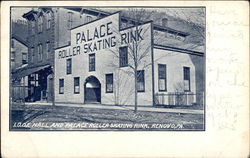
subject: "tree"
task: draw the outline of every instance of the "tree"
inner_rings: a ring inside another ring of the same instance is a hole
[[[141,37],[147,36],[146,34],[151,28],[151,27],[143,28],[144,23],[145,19],[150,19],[154,11],[150,12],[146,11],[145,9],[141,9],[133,8],[134,9],[130,9],[123,14],[122,15],[126,14],[126,17],[134,17],[130,19],[126,18],[126,20],[123,24],[122,27],[127,28],[126,30],[129,32],[133,32],[135,36],[132,40],[126,44],[128,51],[127,50],[129,61],[126,66],[130,69],[121,70],[120,67],[119,63],[114,62],[109,64],[109,66],[114,68],[115,69],[116,69],[117,78],[116,85],[116,90],[114,94],[115,96],[115,103],[118,104],[120,103],[119,99],[121,82],[124,79],[126,83],[126,80],[120,76],[122,72],[133,76],[134,84],[134,112],[137,112],[138,106],[138,84],[137,79],[141,76],[143,71],[137,71],[139,70],[143,70],[150,66],[152,66],[152,61],[150,60],[146,60],[146,58],[151,56],[151,44],[144,45],[146,44],[144,42],[141,38],[140,40],[139,33]],[[119,48],[114,49],[116,50],[110,49],[109,49],[113,54],[116,59],[113,61],[119,61]],[[114,30],[112,31],[121,36],[123,34],[118,30]],[[117,42],[118,45],[123,45],[120,38]],[[144,38],[148,38],[152,39],[150,37],[146,37]]]
[[[147,57],[151,56],[151,51],[149,50],[153,47],[150,45],[144,45],[142,40],[135,40],[127,44],[128,50],[128,56],[131,60],[128,64],[129,70],[127,69],[120,69],[119,64],[115,63],[115,62],[110,64],[110,66],[114,68],[118,73],[119,74],[116,83],[117,83],[116,87],[116,91],[114,94],[116,99],[115,100],[116,104],[121,104],[119,96],[121,91],[120,86],[125,84],[121,85],[122,80],[127,80],[121,76],[122,73],[126,73],[132,76],[133,76],[134,84],[134,89],[133,93],[134,97],[134,111],[137,112],[138,107],[138,91],[137,93],[138,87],[137,79],[140,74],[142,72],[137,70],[141,70],[145,69],[150,66],[153,66],[151,60],[147,60],[146,61]],[[146,10],[141,8],[133,8],[125,11],[126,12],[121,12],[121,16],[128,17],[133,17],[131,18],[126,18],[122,19],[123,21],[122,28],[124,28],[131,27],[126,30],[134,30],[138,31],[139,30],[143,27],[143,23],[147,20],[155,19],[159,14],[159,12],[154,11],[150,10]],[[166,40],[165,32],[155,31],[157,30],[151,30],[153,31],[152,35],[154,39],[154,43],[159,43],[160,45],[163,41],[167,41]],[[113,52],[115,59],[114,61],[119,61],[119,54],[116,52],[119,52],[119,49],[110,49],[111,52]],[[198,26],[194,29],[200,29],[201,26],[193,23],[191,20],[186,22],[185,20],[178,20],[181,21],[186,24]],[[187,41],[179,41],[175,39],[176,44],[182,44]],[[113,32],[115,32],[120,35],[122,35],[121,34],[120,30],[113,30]],[[118,45],[122,45],[123,44],[118,42],[120,41],[117,41]],[[154,63],[155,62],[159,59],[154,59]],[[198,45],[191,45],[195,47]],[[175,20],[177,20],[178,16],[177,18],[177,15]],[[201,46],[202,44],[203,40],[202,42],[201,40]],[[168,55],[172,55],[170,54],[165,54]],[[150,29],[152,28],[147,28]],[[201,36],[203,35],[198,35]],[[164,42],[163,45],[165,44]]]

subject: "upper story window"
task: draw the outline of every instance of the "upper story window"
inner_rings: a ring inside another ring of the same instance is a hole
[[[31,34],[34,35],[35,33],[35,21],[31,21]]]
[[[95,54],[89,54],[89,71],[95,71]]]
[[[11,61],[14,62],[15,60],[15,51],[12,51],[11,54]]]
[[[27,53],[26,52],[22,52],[22,64],[26,64],[27,62]]]
[[[167,87],[166,84],[167,86],[166,81],[166,65],[164,64],[158,64],[158,83],[159,91],[166,91],[167,89]]]
[[[73,18],[73,13],[72,12],[68,12],[68,24],[67,22],[68,29],[71,29],[72,28]]]
[[[43,30],[43,16],[40,16],[38,19],[38,33],[42,32]]]
[[[145,83],[144,70],[138,70],[137,73],[137,92],[145,92]]]
[[[113,93],[113,74],[106,74],[106,93]]]
[[[66,74],[71,74],[72,72],[72,59],[70,58],[66,60]]]
[[[34,60],[34,48],[33,46],[30,50],[30,59],[32,63]]]
[[[13,38],[11,41],[11,48],[15,48],[14,47],[15,44]]]
[[[50,48],[51,46],[50,41],[47,41],[46,44],[46,49],[47,55],[47,59],[49,59],[50,52]]]
[[[43,46],[44,45],[40,44],[38,46],[38,55],[39,61],[42,61],[43,57]]]
[[[48,12],[47,15],[47,29],[50,29],[51,27],[51,23],[52,17],[51,12]]]
[[[190,91],[190,68],[188,67],[183,67],[184,81],[184,91]]]
[[[128,47],[126,46],[124,47],[120,47],[119,50],[119,65],[120,67],[124,67],[128,66]]]
[[[90,16],[86,16],[86,23],[90,22],[90,20],[91,22],[93,18]]]

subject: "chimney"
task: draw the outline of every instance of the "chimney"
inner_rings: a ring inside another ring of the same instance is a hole
[[[167,18],[163,18],[162,21],[162,26],[164,27],[168,27],[168,19]]]

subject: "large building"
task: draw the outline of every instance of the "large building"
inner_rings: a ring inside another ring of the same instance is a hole
[[[204,71],[197,67],[203,67],[204,61],[204,53],[197,51],[184,49],[184,41],[188,34],[162,27],[153,24],[153,21],[144,22],[131,19],[133,26],[123,27],[129,21],[125,18],[120,16],[120,12],[117,12],[91,22],[75,27],[70,30],[71,38],[70,44],[55,49],[55,102],[86,103],[95,103],[119,105],[133,105],[135,102],[135,92],[137,90],[138,104],[148,106],[157,104],[176,105],[178,100],[178,94],[183,96],[186,105],[196,104],[200,99],[195,95],[198,89],[205,89],[199,84],[198,80],[203,80]],[[168,38],[169,34],[173,34],[177,37],[173,39]],[[176,43],[177,47],[171,47],[167,45]]]
[[[27,39],[28,47],[28,66],[21,68],[12,75],[20,78],[24,76],[28,77],[29,96],[25,100],[32,101],[53,101],[54,82],[55,84],[55,93],[57,102],[76,102],[81,103],[86,102],[85,98],[92,98],[82,94],[84,93],[92,95],[91,89],[88,88],[89,84],[83,85],[87,87],[82,87],[83,77],[91,74],[84,72],[76,73],[78,65],[74,60],[79,60],[72,57],[71,61],[67,59],[68,63],[72,62],[72,74],[78,75],[80,79],[76,79],[75,83],[79,82],[79,94],[73,92],[71,97],[66,94],[71,94],[70,83],[66,78],[73,75],[66,75],[65,80],[59,82],[65,86],[64,94],[58,95],[58,76],[63,69],[58,70],[57,59],[57,53],[61,47],[69,49],[72,51],[80,47],[74,46],[74,39],[72,39],[72,33],[76,30],[91,24],[92,20],[96,25],[105,18],[109,18],[113,14],[109,12],[89,8],[75,7],[41,7],[34,8],[22,16],[28,20],[28,35]],[[189,60],[192,65],[187,65],[185,70],[177,70],[191,75],[190,79],[186,76],[190,83],[190,88],[193,93],[204,93],[204,65],[203,50],[196,46],[191,49],[187,49],[196,44],[187,42],[190,36],[190,32],[176,30],[166,25],[166,19],[162,18],[162,25],[153,21],[151,25],[152,40],[150,46],[152,54],[148,59],[155,60],[151,62],[151,66],[146,66],[145,70],[140,72],[150,76],[152,81],[148,81],[148,76],[144,76],[144,80],[145,84],[142,88],[146,92],[138,92],[139,101],[144,96],[147,100],[150,96],[151,99],[145,102],[145,104],[152,104],[153,100],[157,102],[155,98],[159,98],[159,94],[165,94],[165,92],[173,92],[172,83],[167,83],[175,78],[171,78],[170,72],[175,70],[168,63],[172,61],[177,64],[179,60],[185,56],[189,56]],[[121,30],[126,31],[128,27],[132,28],[137,25],[143,25],[145,21],[134,18],[134,16],[127,17],[119,13],[118,21],[112,21],[112,29],[115,23],[120,28],[112,31],[117,34],[121,34]],[[169,52],[175,52],[178,56],[166,55],[170,57],[165,60],[172,60],[166,63],[162,62],[162,72],[165,72],[167,77],[161,76],[161,82],[166,85],[164,90],[160,90],[161,92],[157,92],[158,87],[157,74],[157,61],[163,60],[163,57],[155,61],[161,55],[160,51]],[[102,87],[98,99],[91,99],[102,103],[114,104],[110,102],[105,102],[105,96],[116,95],[115,104],[132,104],[118,97],[122,95],[120,90],[115,90],[117,87],[114,81],[113,93],[104,93],[105,88]],[[101,54],[94,50],[95,55],[84,57],[86,61],[83,66],[87,67],[88,63],[87,59],[91,59],[92,63],[95,61],[95,71],[91,72],[100,83],[104,87],[104,77],[96,75],[100,70],[98,66],[100,58],[97,54]],[[125,65],[124,68],[117,67],[117,71],[127,69]],[[113,74],[113,80],[118,76],[110,70]],[[78,49],[79,57],[83,55]],[[55,73],[55,79],[53,82],[53,73]],[[107,75],[107,78],[112,78],[112,75]],[[127,48],[120,48],[125,52]],[[118,47],[117,50],[112,52],[119,52]],[[152,72],[154,77],[148,71]],[[126,100],[132,100],[130,97]],[[175,57],[178,59],[174,62]],[[103,51],[107,51],[106,47]],[[193,81],[196,84],[191,84]],[[84,92],[86,89],[88,93]],[[75,97],[79,99],[74,100]],[[117,43],[116,47],[120,44]],[[67,57],[62,58],[66,59]]]

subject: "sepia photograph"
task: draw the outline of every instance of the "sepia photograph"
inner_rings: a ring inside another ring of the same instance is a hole
[[[107,7],[65,6],[11,6],[10,11],[10,86],[9,131],[16,131],[143,131],[205,131],[205,68],[206,14],[205,7],[118,7],[113,6]]]

